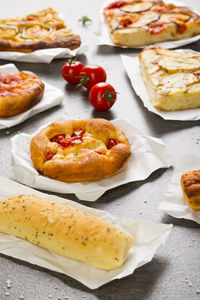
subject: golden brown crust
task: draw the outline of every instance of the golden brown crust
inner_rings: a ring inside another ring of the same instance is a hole
[[[106,23],[112,40],[114,44],[128,46],[138,46],[171,40],[176,40],[188,38],[200,34],[200,17],[195,13],[186,7],[176,6],[172,4],[166,4],[161,0],[149,1],[140,0],[138,1],[118,1],[117,4],[113,3],[104,8],[104,14]]]
[[[38,50],[42,49],[55,48],[68,48],[72,50],[77,48],[79,47],[81,43],[80,36],[76,35],[74,35],[74,36],[66,38],[59,38],[55,40],[51,41],[34,41],[28,44],[24,43],[14,45],[11,41],[4,40],[0,40],[0,51],[15,51],[19,52],[28,53]]]
[[[131,151],[128,141],[123,132],[117,129],[113,124],[106,120],[102,119],[87,119],[85,120],[72,120],[56,122],[51,124],[32,138],[30,148],[32,161],[36,169],[44,175],[57,180],[68,182],[73,182],[94,180],[98,180],[102,178],[111,176],[121,170],[130,155]],[[59,143],[51,141],[53,137],[59,134],[65,134],[64,142],[73,140],[74,132],[83,130],[83,135],[76,140],[74,144],[63,147],[63,142]],[[114,145],[110,148],[110,142],[114,141]]]
[[[44,85],[42,81],[34,73],[27,71],[23,71],[13,75],[7,74],[0,74],[0,117],[8,117],[16,115],[24,112],[31,108],[40,102],[43,96],[44,92]]]
[[[127,232],[93,215],[71,207],[69,206],[49,201],[35,196],[23,195],[17,195],[4,199],[0,201],[0,232],[11,234],[43,247],[70,258],[85,262],[97,268],[109,270],[119,267],[126,260],[129,249],[133,246],[134,240],[132,236]]]
[[[181,184],[185,200],[192,209],[196,210],[200,210],[200,170],[195,170],[197,171],[191,171],[186,173],[182,175],[181,180]]]
[[[24,18],[6,19],[0,21],[0,51],[11,51],[26,52],[26,53],[41,49],[54,48],[68,48],[72,50],[78,48],[81,43],[80,36],[73,34],[71,30],[67,28],[63,21],[60,17],[57,12],[50,8],[38,12],[38,13],[29,15]]]

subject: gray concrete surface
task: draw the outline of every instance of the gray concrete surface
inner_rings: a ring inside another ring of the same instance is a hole
[[[199,225],[191,221],[174,219],[160,212],[157,208],[164,195],[173,171],[173,167],[169,169],[156,170],[146,181],[131,183],[106,192],[96,203],[84,203],[92,207],[106,210],[119,216],[174,224],[174,228],[165,245],[160,247],[152,261],[139,269],[133,274],[121,280],[116,280],[96,290],[90,290],[69,277],[22,262],[0,254],[0,300],[15,300],[20,299],[33,300],[58,299],[119,300],[199,300],[200,280],[200,244]],[[65,60],[57,60],[49,64],[15,63],[20,70],[29,70],[35,72],[44,80],[54,85],[64,91],[65,97],[62,106],[51,109],[35,116],[21,124],[10,129],[0,131],[0,174],[9,178],[12,174],[11,165],[10,138],[18,132],[32,133],[40,126],[58,117],[63,117],[71,119],[77,119],[95,117],[104,117],[108,120],[121,117],[127,118],[147,134],[163,139],[174,158],[174,165],[179,157],[188,153],[200,154],[200,144],[196,142],[200,135],[199,126],[200,122],[188,122],[166,121],[146,110],[139,98],[135,95],[120,59],[120,53],[135,55],[139,52],[135,50],[118,49],[113,47],[98,47],[93,44],[92,33],[97,29],[99,8],[101,4],[101,0],[76,0],[70,1],[59,0],[43,1],[35,0],[30,2],[23,0],[14,1],[8,0],[3,2],[1,9],[0,18],[25,14],[50,6],[62,12],[74,32],[81,34],[84,43],[88,43],[90,47],[87,53],[79,58],[85,63],[98,64],[106,69],[109,83],[116,87],[119,93],[117,102],[109,112],[103,113],[93,110],[88,101],[87,91],[68,86],[62,78],[60,71]],[[77,20],[85,14],[92,19],[92,23],[82,27]],[[184,47],[199,50],[200,42]],[[184,1],[191,5],[199,5],[198,0]],[[77,201],[76,197],[72,195],[64,195],[64,197]],[[7,287],[9,280],[11,280],[11,288]],[[1,66],[8,61],[0,61]]]

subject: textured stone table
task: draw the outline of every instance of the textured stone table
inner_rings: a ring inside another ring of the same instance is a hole
[[[96,203],[83,203],[95,208],[106,210],[118,216],[174,224],[174,228],[165,245],[160,247],[152,261],[139,269],[133,274],[121,280],[116,280],[96,290],[90,290],[78,282],[69,277],[34,266],[0,254],[0,300],[8,299],[12,300],[21,299],[35,300],[56,299],[87,299],[92,300],[96,299],[157,300],[196,300],[200,299],[200,259],[200,226],[191,221],[175,219],[160,212],[157,208],[165,192],[174,168],[155,171],[148,179],[144,181],[127,184],[106,192]],[[124,117],[130,120],[147,134],[163,139],[174,158],[174,164],[179,156],[189,153],[200,154],[200,145],[197,141],[200,137],[199,122],[188,122],[166,121],[146,109],[134,92],[121,62],[120,54],[136,55],[138,51],[134,50],[119,49],[112,47],[98,47],[93,44],[92,34],[98,27],[98,12],[102,1],[82,0],[58,0],[28,1],[22,0],[16,1],[8,0],[3,2],[1,9],[0,18],[9,17],[30,13],[50,6],[62,12],[74,32],[81,34],[84,43],[88,43],[90,47],[87,53],[79,58],[85,63],[98,64],[106,69],[109,83],[116,87],[119,93],[117,102],[109,112],[103,113],[93,110],[88,101],[87,92],[83,89],[78,90],[65,84],[60,72],[65,60],[56,60],[49,64],[15,63],[20,70],[29,70],[35,72],[44,80],[63,90],[65,98],[62,106],[56,107],[35,116],[21,124],[10,129],[0,131],[0,175],[7,177],[12,176],[11,165],[10,138],[19,132],[32,133],[40,126],[58,117],[73,119],[96,117],[104,117],[110,120],[115,118]],[[78,21],[84,14],[92,19],[92,23],[82,28]],[[200,42],[185,46],[199,51]],[[184,1],[191,5],[200,5],[198,0]],[[72,195],[64,195],[64,197],[77,201],[76,197]],[[0,61],[1,66],[8,61]]]

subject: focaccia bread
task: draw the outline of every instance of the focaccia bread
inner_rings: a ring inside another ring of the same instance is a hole
[[[52,123],[32,138],[30,147],[31,157],[34,167],[42,174],[51,178],[67,182],[74,182],[94,180],[98,180],[102,178],[111,176],[121,170],[131,153],[129,142],[123,132],[118,129],[110,122],[104,119],[88,119],[84,120],[69,120]]]
[[[0,73],[0,117],[8,117],[16,115],[26,111],[34,106],[40,102],[43,96],[44,92],[44,85],[42,81],[34,73],[27,71],[23,71],[15,74],[10,74]]]
[[[200,170],[195,170],[197,171],[191,171],[186,173],[181,176],[181,185],[185,201],[192,209],[196,210],[200,210]]]
[[[169,40],[176,40],[188,38],[200,34],[200,17],[189,9],[185,7],[176,6],[173,4],[166,4],[160,0],[144,1],[146,0],[126,1],[121,0],[112,3],[104,8],[104,17],[112,40],[114,44],[124,46],[141,46]]]
[[[127,258],[129,249],[133,246],[134,242],[132,235],[125,231],[93,215],[71,207],[53,202],[33,196],[21,195],[8,197],[0,201],[0,232],[11,234],[67,257],[80,261],[86,262],[96,268],[110,270],[119,267]]]
[[[75,49],[79,47],[81,43],[80,37],[78,35],[74,35],[70,28],[68,29],[56,11],[55,12],[52,8],[48,8],[33,14],[28,15],[23,18],[16,18],[4,19],[0,20],[0,51],[11,51],[26,52],[30,52],[41,49],[51,48],[55,48],[59,47],[64,48]]]
[[[159,47],[150,47],[144,49],[139,56],[142,75],[151,101],[154,107],[167,111],[175,111],[196,108],[200,107],[200,53],[187,50],[180,52],[181,51],[163,49]]]

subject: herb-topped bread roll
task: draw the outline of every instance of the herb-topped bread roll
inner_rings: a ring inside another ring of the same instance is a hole
[[[132,235],[93,215],[71,207],[53,202],[33,196],[22,195],[12,196],[0,201],[0,232],[11,234],[43,247],[70,258],[88,263],[94,267],[107,270],[110,270],[121,266],[126,259],[129,249],[133,246],[134,242]]]
[[[183,192],[184,198],[186,202],[192,209],[196,210],[200,210],[200,170],[195,170],[197,171],[191,171],[186,173],[181,176],[181,184]]]

